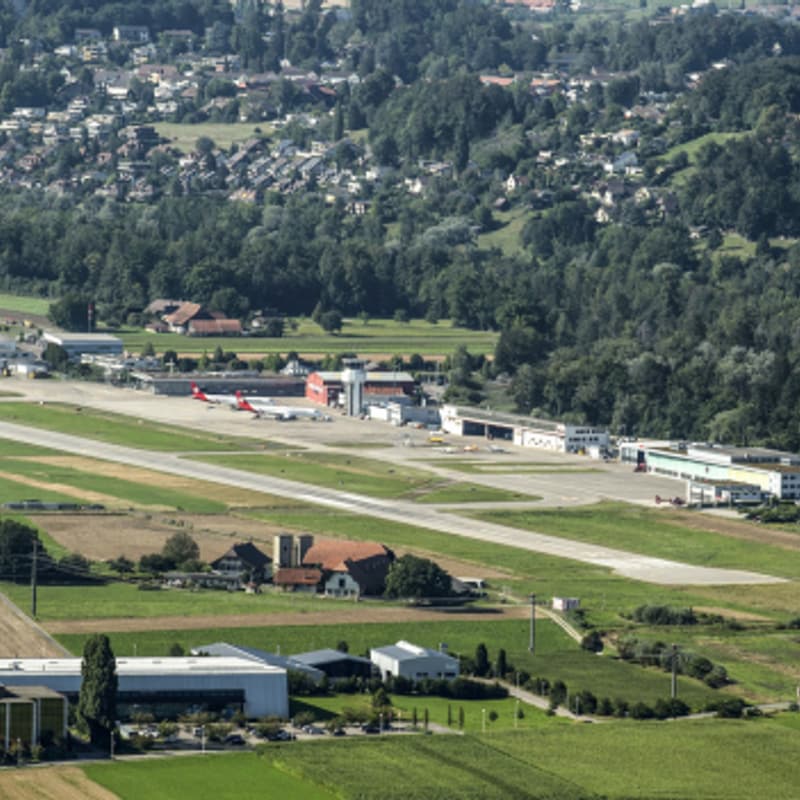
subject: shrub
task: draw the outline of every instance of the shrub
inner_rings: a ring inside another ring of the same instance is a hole
[[[630,715],[633,719],[640,720],[645,720],[654,718],[655,714],[654,710],[649,706],[643,702],[636,702],[630,709]]]
[[[688,608],[678,608],[662,605],[642,605],[635,609],[632,616],[635,621],[650,625],[692,625],[697,624],[697,618],[692,609]]]
[[[592,652],[599,653],[603,651],[604,647],[602,636],[598,631],[593,630],[584,636],[581,641],[581,647],[585,650]]]

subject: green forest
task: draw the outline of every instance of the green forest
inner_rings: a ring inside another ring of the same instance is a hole
[[[86,192],[59,195],[34,188],[6,188],[0,196],[0,288],[45,297],[79,296],[96,302],[99,321],[109,327],[143,323],[143,308],[155,297],[190,298],[242,319],[265,307],[290,316],[335,311],[345,315],[410,316],[501,332],[497,350],[483,375],[506,376],[517,410],[609,425],[613,432],[800,448],[800,210],[800,26],[764,17],[715,11],[713,6],[686,16],[646,16],[639,20],[557,13],[541,21],[476,0],[353,1],[347,15],[314,3],[291,15],[278,6],[205,0],[109,3],[98,0],[32,0],[21,17],[7,0],[0,3],[0,39],[7,49],[0,67],[0,108],[37,103],[58,105],[61,88],[56,62],[34,72],[21,69],[32,57],[24,38],[33,34],[52,46],[73,40],[76,28],[93,26],[105,33],[120,23],[192,30],[208,53],[233,50],[249,70],[280,70],[281,59],[315,70],[331,59],[360,77],[317,102],[279,82],[269,91],[282,99],[284,111],[312,108],[323,120],[313,133],[336,145],[337,168],[368,158],[388,171],[386,178],[365,188],[369,212],[358,216],[313,188],[290,194],[267,191],[259,204],[236,203],[214,191],[192,192],[161,176],[167,155],[150,162],[160,192],[149,202],[118,202]],[[637,127],[638,184],[648,192],[623,195],[600,222],[594,187],[605,178],[586,153],[586,139],[597,139],[593,154],[614,159],[624,150],[610,138],[624,126]],[[564,84],[580,76],[582,90],[545,95],[531,91],[528,80],[482,82],[480,75],[536,75],[557,68]],[[68,176],[81,154],[71,142],[47,157],[43,175]],[[425,160],[444,160],[450,168],[430,179],[423,194],[410,194],[405,183]],[[519,233],[502,249],[487,243],[508,224],[509,215],[519,221]],[[479,399],[462,352],[461,397]],[[657,117],[625,117],[645,99],[664,111]],[[187,102],[176,111],[175,122],[198,121],[199,107]],[[203,99],[227,93],[212,77],[200,88]],[[306,140],[313,134],[298,123],[282,135]],[[209,156],[211,171],[223,186],[227,171]],[[507,176],[517,176],[521,188],[506,192]]]

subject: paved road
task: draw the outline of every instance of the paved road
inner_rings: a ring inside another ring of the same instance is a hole
[[[758,584],[783,582],[778,578],[752,572],[694,566],[521,530],[461,517],[405,501],[376,499],[354,494],[187,460],[171,454],[153,452],[88,440],[65,434],[0,422],[0,436],[45,447],[51,447],[76,454],[250,490],[288,497],[357,514],[361,514],[498,544],[502,544],[608,568],[625,577],[658,584],[685,585]]]

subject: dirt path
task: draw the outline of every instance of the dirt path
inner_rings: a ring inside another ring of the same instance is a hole
[[[121,507],[128,504],[115,497],[86,489],[80,489],[66,484],[43,481],[13,473],[0,471],[0,478],[34,488],[51,491],[86,502],[101,504],[111,507]]]
[[[48,766],[18,770],[0,770],[0,797],[4,800],[118,800],[117,796],[88,778],[82,770],[73,766]]]
[[[10,658],[23,657],[63,657],[67,651],[59,645],[43,630],[4,595],[0,592],[0,657]],[[4,794],[0,790],[0,798],[5,798]]]
[[[166,616],[154,618],[133,618],[66,620],[53,621],[47,624],[47,630],[53,634],[85,634],[99,632],[134,632],[144,630],[194,630],[214,628],[297,626],[434,621],[497,621],[526,618],[529,612],[527,607],[511,607],[483,612],[450,610],[440,611],[418,608],[354,606],[352,610],[340,610],[335,613],[327,612],[302,613],[298,612],[208,616]]]

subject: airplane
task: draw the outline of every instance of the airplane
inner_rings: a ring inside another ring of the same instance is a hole
[[[302,418],[331,421],[330,417],[321,413],[320,410],[276,405],[271,401],[244,397],[238,390],[236,396],[239,409],[253,413],[258,417],[267,417],[281,421],[285,421]]]
[[[237,400],[236,395],[218,394],[207,394],[203,392],[195,382],[191,382],[191,386],[192,398],[204,402],[212,404],[219,404],[228,405],[233,408],[237,408]]]

